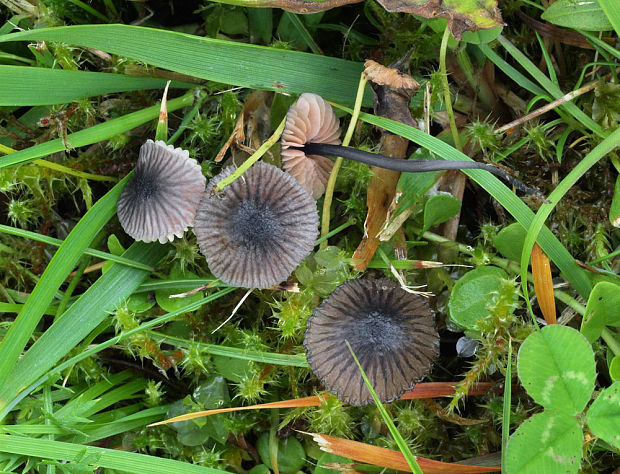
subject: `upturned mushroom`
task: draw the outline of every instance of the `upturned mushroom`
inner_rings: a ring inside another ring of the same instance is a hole
[[[168,145],[161,141],[148,140],[140,149],[138,159],[132,176],[126,185],[117,203],[117,214],[121,225],[127,234],[136,240],[147,242],[158,241],[162,243],[173,240],[175,236],[181,237],[192,223],[205,186],[206,180],[197,161],[189,157],[188,151]]]
[[[333,393],[341,400],[352,405],[362,406],[374,402],[346,344],[348,342],[381,401],[388,403],[398,398],[430,372],[433,362],[439,354],[439,338],[435,326],[434,314],[423,297],[404,291],[396,281],[383,278],[375,280],[360,279],[350,280],[340,286],[316,308],[308,321],[303,345],[306,349],[308,362],[313,372],[321,381],[329,392]]]
[[[266,289],[286,280],[297,266],[313,249],[318,231],[318,215],[315,202],[292,176],[269,164],[258,162],[236,180],[219,192],[213,193],[217,183],[234,172],[235,168],[231,166],[212,179],[207,186],[197,211],[194,228],[201,251],[205,256],[211,272],[218,278],[230,285],[249,288]]]
[[[339,132],[332,128],[337,121],[329,103],[316,94],[303,93],[297,103],[289,109],[282,137],[282,158],[284,170],[292,174],[316,199],[323,193],[333,164],[326,156],[336,156],[378,167],[403,172],[423,172],[461,169],[479,169],[488,171],[505,180],[517,189],[525,193],[541,196],[540,192],[526,185],[498,167],[489,164],[472,161],[463,161],[411,159],[404,160],[339,145]]]
[[[319,154],[306,153],[301,149],[307,142],[322,143],[337,145],[341,144],[339,121],[329,103],[317,94],[303,93],[299,97],[295,105],[289,109],[281,141],[282,148],[281,153],[283,169],[295,177],[300,184],[311,194],[313,198],[318,199],[324,192],[333,164],[332,160]]]

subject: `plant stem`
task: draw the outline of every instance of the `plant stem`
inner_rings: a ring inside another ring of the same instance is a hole
[[[358,221],[354,218],[352,218],[340,226],[329,232],[324,236],[320,237],[316,242],[315,245],[319,244],[333,236],[339,233],[345,229],[355,224]]]
[[[215,188],[215,192],[219,192],[225,187],[233,182],[241,176],[245,172],[269,150],[279,139],[284,129],[286,118],[285,116],[278,127],[271,136],[255,152],[230,175],[218,182]]]
[[[335,161],[328,181],[326,186],[321,223],[321,237],[325,239],[320,244],[321,248],[325,248],[328,244],[328,239],[330,220],[331,205],[333,197],[333,193],[339,170],[343,160],[341,157],[337,157]],[[367,81],[363,72],[359,82],[354,108],[348,128],[342,143],[345,147],[349,144],[353,134],[359,115],[364,94],[365,85]]]
[[[620,356],[620,344],[618,341],[607,327],[604,327],[601,333],[601,336],[608,346],[611,349],[615,356]]]
[[[463,150],[455,120],[451,101],[451,97],[447,75],[446,60],[446,55],[448,42],[450,35],[450,31],[447,25],[442,40],[440,51],[440,69],[444,95],[444,100],[450,123],[450,127],[455,145],[458,150],[462,152]]]

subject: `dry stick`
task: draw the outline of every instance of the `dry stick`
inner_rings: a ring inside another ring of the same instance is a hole
[[[598,80],[590,83],[576,90],[572,91],[542,107],[501,127],[494,132],[497,133],[503,133],[511,129],[543,114],[570,101],[575,98],[592,90],[599,84]],[[605,78],[610,77],[611,73],[603,77]],[[620,68],[616,69],[620,71]]]

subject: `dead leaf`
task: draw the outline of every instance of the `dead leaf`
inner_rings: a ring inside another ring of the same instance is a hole
[[[312,436],[322,450],[334,454],[357,461],[397,470],[409,472],[413,472],[401,452],[395,451],[389,449],[327,435],[312,433],[305,433]],[[496,472],[502,470],[498,467],[478,466],[442,462],[420,457],[416,457],[417,462],[425,474],[434,473],[477,473]]]
[[[556,324],[556,311],[553,284],[549,258],[544,253],[538,244],[535,243],[532,252],[532,272],[535,290],[540,308],[547,324]]]
[[[496,0],[377,0],[389,12],[402,12],[416,14],[426,18],[435,18],[440,17],[448,19],[448,26],[453,36],[460,41],[462,34],[466,31],[477,31],[481,29],[490,29],[504,25]]]

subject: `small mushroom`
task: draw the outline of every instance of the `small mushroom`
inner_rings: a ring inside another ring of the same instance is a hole
[[[290,108],[287,115],[281,142],[282,148],[281,153],[283,169],[295,177],[300,184],[311,194],[314,199],[318,199],[324,192],[333,164],[332,160],[322,155],[306,153],[300,148],[307,142],[324,143],[337,145],[341,144],[339,121],[329,104],[320,96],[310,93],[302,93],[298,99],[295,105]]]
[[[540,191],[530,187],[513,177],[504,170],[489,164],[474,161],[434,160],[415,159],[403,160],[340,145],[338,122],[329,103],[316,94],[303,93],[295,105],[290,107],[282,136],[282,160],[284,170],[292,174],[316,200],[323,193],[333,164],[325,155],[336,156],[378,167],[403,172],[422,172],[461,169],[481,169],[493,173],[524,193],[542,198]]]
[[[378,396],[382,402],[388,403],[396,399],[409,390],[431,370],[432,364],[439,354],[439,340],[435,325],[434,314],[422,296],[406,292],[395,281],[384,278],[375,280],[358,279],[346,281],[315,309],[307,324],[304,341],[308,362],[313,372],[323,383],[327,390],[333,393],[341,400],[352,405],[362,406],[374,402],[345,342],[348,341]]]
[[[120,223],[126,233],[136,240],[150,242],[158,240],[162,243],[173,240],[174,236],[181,237],[192,223],[205,186],[206,180],[197,161],[189,157],[188,151],[168,145],[161,141],[149,140],[141,147],[133,175],[125,187],[117,203],[117,212]]]
[[[214,188],[217,183],[235,171],[234,167],[228,167],[210,181],[200,203],[196,216],[194,229],[201,251],[205,256],[211,272],[225,283],[240,287],[266,289],[286,280],[297,266],[313,249],[318,231],[318,215],[315,202],[311,197],[292,176],[269,164],[258,162],[236,180],[215,195]]]

